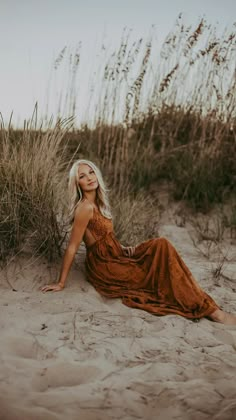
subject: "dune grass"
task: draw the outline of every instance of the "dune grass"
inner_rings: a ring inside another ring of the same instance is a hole
[[[101,55],[101,65],[97,72],[101,77],[92,91],[85,121],[79,129],[75,129],[69,140],[72,152],[80,143],[80,154],[97,162],[119,193],[126,189],[137,192],[142,188],[148,190],[149,186],[163,179],[171,182],[174,199],[186,199],[193,208],[208,211],[214,203],[224,201],[228,196],[235,194],[236,166],[234,157],[236,150],[236,111],[235,44],[236,34],[234,25],[218,35],[214,26],[210,25],[202,18],[193,26],[186,26],[180,14],[173,29],[167,36],[161,48],[156,45],[155,38],[151,32],[148,39],[139,39],[132,43],[129,30],[124,30],[120,45],[110,56],[103,45]]]
[[[68,134],[68,143],[72,153],[79,143],[80,145],[78,156],[86,157],[97,162],[119,194],[126,190],[137,192],[141,189],[148,190],[151,186],[164,180],[169,182],[171,186],[173,197],[178,200],[185,199],[196,210],[208,211],[216,203],[225,201],[228,197],[235,195],[236,175],[236,162],[234,157],[236,153],[236,125],[231,121],[222,121],[201,115],[195,111],[186,111],[178,107],[168,107],[164,106],[157,115],[145,115],[142,121],[134,123],[127,129],[118,125],[111,127],[102,125],[92,130],[85,126],[82,130],[74,131],[73,135]]]
[[[62,140],[69,125],[68,120],[57,124],[53,127],[48,127],[47,131],[34,130],[32,124],[27,125],[20,134],[2,126],[0,134],[0,216],[0,259],[4,260],[11,254],[15,254],[24,248],[28,242],[33,248],[34,252],[47,255],[48,259],[53,259],[60,250],[60,246],[63,236],[63,225],[64,197],[66,189],[65,175],[68,163],[66,159],[65,150]]]

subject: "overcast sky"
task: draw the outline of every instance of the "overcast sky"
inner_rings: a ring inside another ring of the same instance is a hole
[[[93,55],[96,47],[106,37],[110,44],[117,44],[121,37],[122,29],[126,26],[133,29],[133,37],[139,37],[147,34],[152,24],[156,25],[158,36],[161,42],[173,25],[179,13],[183,12],[185,21],[190,24],[204,15],[208,22],[214,24],[218,23],[220,30],[236,21],[236,0],[110,0],[0,0],[0,109],[6,121],[14,110],[14,122],[19,125],[32,114],[34,104],[37,100],[42,110],[45,106],[48,84],[53,62],[62,48],[66,45],[72,48],[81,40],[85,58],[83,75],[85,85],[87,75],[91,71],[88,67],[90,62],[88,58]]]

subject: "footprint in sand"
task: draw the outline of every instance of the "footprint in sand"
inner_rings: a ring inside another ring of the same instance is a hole
[[[42,392],[50,388],[66,387],[70,387],[74,386],[88,383],[95,380],[102,375],[102,370],[95,366],[82,366],[74,363],[62,362],[60,363],[56,363],[40,370],[35,378],[33,379],[32,386],[34,390]]]
[[[40,360],[48,358],[48,352],[38,343],[37,339],[32,336],[28,337],[7,335],[1,338],[6,354],[12,355],[16,356],[20,358]]]

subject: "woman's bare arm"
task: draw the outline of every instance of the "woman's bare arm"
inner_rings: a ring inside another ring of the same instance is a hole
[[[44,292],[52,290],[55,291],[60,291],[65,287],[65,283],[77,251],[81,242],[88,223],[91,218],[93,214],[93,208],[91,204],[87,202],[83,202],[76,208],[73,226],[70,237],[68,245],[64,255],[58,283],[54,284],[46,285],[40,289]]]

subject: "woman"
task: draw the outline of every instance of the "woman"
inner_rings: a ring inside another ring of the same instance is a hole
[[[135,247],[123,247],[114,236],[109,203],[107,198],[106,189],[100,171],[92,162],[85,160],[78,160],[72,166],[69,179],[69,189],[71,200],[71,221],[73,225],[68,245],[64,257],[58,283],[44,286],[40,289],[44,292],[51,291],[60,291],[64,288],[69,271],[81,241],[85,241],[86,249],[86,266],[88,280],[102,296],[113,298],[121,298],[123,303],[128,306],[145,310],[157,315],[178,314],[190,319],[196,319],[207,317],[214,321],[232,325],[236,323],[236,316],[222,311],[210,296],[203,291],[197,283],[189,270],[175,249],[165,238],[155,238],[144,242]]]

